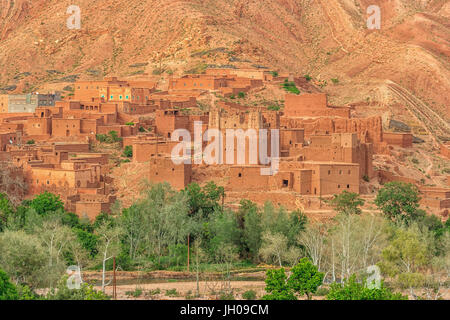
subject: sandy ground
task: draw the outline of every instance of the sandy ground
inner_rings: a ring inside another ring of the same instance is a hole
[[[172,282],[120,285],[117,286],[117,299],[127,299],[146,300],[150,299],[167,300],[193,299],[196,292],[197,285],[195,281],[190,281],[188,282]],[[264,281],[231,281],[230,286],[235,299],[242,299],[242,293],[249,290],[255,290],[258,299],[265,294],[265,285]],[[215,281],[200,281],[199,283],[200,297],[197,299],[218,299],[220,296],[220,292],[226,284],[222,281],[213,280]],[[142,294],[138,297],[134,297],[130,294],[126,294],[134,291],[137,289],[142,290]],[[112,295],[113,290],[112,286],[108,286],[105,290],[107,295]],[[175,295],[168,294],[166,291],[176,289],[177,294]],[[155,290],[160,291],[160,293],[155,294]],[[96,289],[101,290],[101,287],[95,287]]]

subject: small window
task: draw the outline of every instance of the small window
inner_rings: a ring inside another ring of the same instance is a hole
[[[328,175],[332,174],[331,173],[331,170],[328,170]]]
[[[287,180],[283,180],[283,187],[288,187],[289,181]]]
[[[340,188],[340,185],[338,183],[338,188]]]
[[[349,183],[348,185],[347,183],[347,189],[351,188],[350,187]]]
[[[242,177],[242,173],[240,173],[239,172],[238,177]]]

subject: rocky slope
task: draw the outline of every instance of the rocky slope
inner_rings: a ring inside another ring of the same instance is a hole
[[[0,88],[18,92],[67,84],[77,78],[99,78],[105,75],[129,75],[156,72],[160,66],[169,73],[181,74],[188,71],[200,71],[208,64],[246,66],[257,65],[279,70],[311,75],[322,82],[323,90],[331,94],[333,103],[342,104],[370,101],[387,104],[400,99],[389,90],[389,80],[406,89],[448,121],[450,112],[450,65],[449,61],[450,51],[450,2],[445,0],[187,0],[80,0],[74,1],[52,0],[0,0]],[[80,30],[69,30],[66,26],[66,8],[74,3],[81,8],[82,25]],[[366,26],[367,6],[377,4],[381,9],[381,30],[368,30]]]

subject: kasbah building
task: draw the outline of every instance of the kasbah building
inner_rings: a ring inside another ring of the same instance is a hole
[[[368,181],[382,184],[389,181],[402,181],[414,183],[420,187],[423,205],[445,217],[450,207],[450,188],[424,187],[416,180],[386,171],[374,169],[373,160],[374,154],[389,154],[393,147],[411,148],[413,141],[412,133],[383,132],[381,116],[362,118],[352,117],[351,106],[337,107],[329,105],[327,95],[321,92],[294,94],[286,93],[282,110],[272,111],[264,106],[245,106],[227,99],[217,99],[208,110],[201,108],[198,99],[207,94],[228,98],[258,90],[269,84],[278,86],[288,79],[300,86],[306,79],[289,75],[277,75],[261,69],[228,69],[210,68],[203,74],[189,74],[178,78],[170,77],[167,90],[157,90],[157,83],[144,77],[132,80],[109,77],[101,81],[75,81],[73,94],[66,97],[56,94],[0,95],[0,160],[9,175],[22,175],[25,182],[24,197],[28,198],[45,191],[60,195],[69,211],[92,220],[101,213],[110,213],[119,191],[115,188],[111,170],[117,163],[111,162],[111,153],[95,151],[92,146],[101,135],[106,136],[114,132],[120,148],[132,148],[132,164],[145,166],[148,170],[141,177],[153,183],[167,182],[176,190],[184,189],[189,183],[202,180],[198,176],[207,176],[208,180],[221,181],[229,198],[245,198],[261,204],[268,201],[309,212],[330,210],[324,200],[345,191],[360,193],[364,197],[374,196]],[[191,162],[176,164],[171,159],[172,148],[180,142],[170,139],[176,129],[186,129],[194,136],[194,122],[201,122],[201,134],[208,129],[217,129],[225,135],[226,129],[278,129],[280,152],[279,172],[274,175],[261,175],[261,169],[268,166],[259,162],[251,164],[249,154],[245,155],[243,163],[209,165]],[[441,145],[441,157],[450,158],[449,145]]]

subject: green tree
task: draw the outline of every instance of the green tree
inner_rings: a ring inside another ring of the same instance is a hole
[[[433,258],[431,249],[433,238],[431,234],[426,230],[421,230],[415,223],[409,227],[400,227],[394,231],[394,235],[389,244],[382,252],[382,259],[379,265],[383,273],[387,274],[395,279],[401,287],[408,288],[412,296],[415,297],[414,288],[421,287],[426,279],[424,271],[430,267]]]
[[[338,278],[342,280],[349,277],[360,270],[365,270],[369,266],[375,264],[379,261],[380,252],[385,245],[387,236],[385,220],[381,217],[368,215],[344,214],[340,213],[334,218],[334,222],[329,230],[327,240],[328,246],[328,267],[333,282]]]
[[[224,188],[216,185],[214,182],[210,181],[202,188],[196,183],[192,183],[187,186],[184,191],[187,197],[189,203],[189,207],[190,215],[205,217],[205,218],[209,216],[217,208],[221,207],[220,200],[224,201],[223,200],[225,195]]]
[[[0,300],[36,300],[38,296],[33,292],[31,290],[28,286],[18,284],[17,286],[13,284],[10,280],[8,275],[4,271],[0,269]]]
[[[296,296],[295,296],[292,288],[288,285],[287,280],[287,276],[283,267],[279,269],[272,269],[266,271],[266,277],[265,281],[266,285],[265,290],[268,294],[265,295],[261,298],[264,300],[297,300]]]
[[[92,258],[98,253],[97,248],[97,243],[98,239],[97,235],[94,234],[88,231],[78,228],[77,228],[73,230],[76,233],[77,239],[85,250],[87,251],[91,258]]]
[[[300,92],[298,88],[296,87],[295,82],[289,82],[287,78],[284,83],[282,85],[283,89],[290,93],[299,94],[300,94]]]
[[[192,233],[196,226],[193,220],[189,216],[189,207],[188,198],[184,192],[176,192],[172,190],[169,184],[165,183],[151,186],[145,191],[143,199],[137,204],[146,217],[146,223],[148,227],[146,239],[146,251],[157,258],[157,263],[160,263],[162,257],[167,255],[169,246],[181,243],[186,244],[188,234]]]
[[[68,276],[64,275],[58,283],[57,287],[50,290],[45,297],[45,299],[50,300],[108,300],[111,298],[105,294],[101,291],[95,290],[92,285],[90,285],[84,282],[80,284],[80,289],[68,289],[67,282]]]
[[[107,261],[114,257],[118,256],[120,252],[120,237],[122,233],[122,229],[114,225],[109,224],[106,219],[95,231],[98,237],[97,248],[99,260],[102,264],[102,292],[104,292],[106,283],[105,284],[105,279],[106,265]]]
[[[113,131],[115,130],[108,132],[109,138],[108,136],[107,142],[113,143],[118,142],[122,140],[123,139],[119,137],[117,131]]]
[[[51,214],[43,222],[41,225],[36,225],[33,232],[41,242],[42,247],[46,250],[46,254],[48,262],[46,268],[46,285],[53,288],[53,286],[64,272],[66,265],[66,261],[65,259],[70,252],[70,244],[76,241],[76,236],[72,229],[61,223],[61,219],[57,215]]]
[[[207,231],[209,242],[209,250],[210,256],[216,260],[217,256],[216,253],[222,248],[228,245],[234,248],[240,245],[241,233],[241,229],[239,229],[235,213],[230,210],[216,210],[211,216],[208,224],[207,225]]]
[[[2,231],[4,227],[7,223],[7,221],[10,215],[13,211],[13,207],[6,194],[2,193],[0,193],[0,231]]]
[[[261,225],[264,233],[279,233],[283,235],[287,238],[288,242],[288,246],[290,246],[297,243],[297,236],[305,227],[307,219],[301,212],[295,211],[290,213],[282,207],[275,209],[272,203],[266,202],[263,207],[261,213]]]
[[[338,213],[349,214],[361,214],[362,211],[360,207],[364,205],[365,201],[356,193],[349,192],[345,191],[338,195],[334,195],[332,200],[330,202],[335,209]]]
[[[243,217],[243,242],[245,249],[248,253],[252,259],[255,263],[258,259],[258,254],[261,246],[262,240],[262,232],[261,219],[259,211],[255,204],[248,200],[241,200],[240,204],[239,215]]]
[[[0,234],[0,267],[12,277],[14,281],[34,287],[45,282],[46,278],[46,269],[48,258],[45,251],[37,237],[33,235],[27,234],[23,231],[13,231],[7,230]]]
[[[288,241],[287,237],[280,233],[273,233],[269,232],[264,234],[262,238],[262,245],[259,252],[265,262],[273,263],[277,263],[281,267],[284,261],[286,261],[288,257],[287,255],[288,251]]]
[[[375,200],[375,203],[384,214],[392,221],[398,223],[404,223],[408,224],[417,219],[423,216],[423,212],[419,209],[418,211],[420,199],[418,189],[414,184],[393,181],[385,184],[383,188],[380,189]]]
[[[30,207],[34,209],[37,213],[41,215],[45,214],[59,210],[63,210],[64,208],[64,204],[61,200],[59,196],[46,191],[38,195],[32,200],[31,199]]]
[[[309,301],[312,297],[312,295],[316,292],[319,286],[322,285],[324,274],[318,271],[317,267],[312,264],[310,260],[306,258],[302,258],[298,264],[294,266],[291,270],[291,274],[287,282],[289,287],[293,289],[297,293],[301,295],[306,295]]]
[[[125,147],[123,152],[122,156],[130,158],[133,157],[133,149],[131,145],[129,145]]]
[[[14,284],[11,283],[8,276],[4,271],[0,269],[0,300],[17,300],[19,297],[17,289]]]
[[[130,259],[135,259],[138,255],[144,251],[145,247],[145,242],[147,235],[149,227],[147,223],[147,217],[142,207],[138,205],[132,205],[131,207],[123,210],[121,215],[119,219],[119,222],[124,232],[124,244],[128,252]]]
[[[330,290],[326,297],[328,301],[329,300],[407,300],[408,296],[404,296],[400,293],[393,293],[390,289],[385,287],[382,282],[380,288],[369,288],[364,284],[360,283],[356,281],[356,276],[352,275],[343,283],[335,283],[331,284]]]

